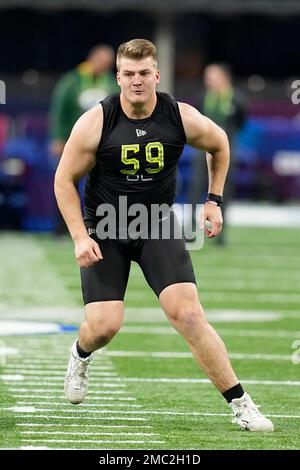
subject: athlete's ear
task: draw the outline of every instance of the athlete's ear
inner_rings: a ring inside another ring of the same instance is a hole
[[[160,81],[160,72],[157,68],[156,75],[156,80],[158,84]]]
[[[117,82],[120,87],[120,73],[121,72],[117,71],[116,76]]]

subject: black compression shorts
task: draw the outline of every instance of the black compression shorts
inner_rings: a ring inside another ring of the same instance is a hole
[[[169,239],[124,239],[119,239],[115,240],[109,239],[99,240],[96,234],[91,235],[91,237],[98,242],[103,256],[102,260],[87,268],[80,268],[83,299],[85,304],[100,301],[123,300],[129,276],[131,261],[137,262],[141,268],[148,283],[158,297],[164,288],[170,285],[183,282],[190,282],[196,284],[195,277],[189,253],[186,249],[184,241],[171,236]]]

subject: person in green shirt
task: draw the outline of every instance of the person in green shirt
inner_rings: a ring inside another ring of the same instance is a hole
[[[245,122],[247,111],[247,105],[245,97],[238,89],[234,87],[230,68],[227,64],[219,63],[213,63],[206,66],[203,76],[204,91],[199,108],[200,112],[212,120],[224,130],[228,137],[231,149],[231,157],[230,168],[224,189],[224,201],[222,205],[223,213],[223,229],[216,243],[223,245],[225,242],[228,203],[230,202],[234,194],[234,188],[235,184],[234,177],[235,164],[234,149],[234,143],[237,134]],[[192,170],[192,178],[189,193],[189,198],[194,207],[199,202],[203,203],[206,199],[207,195],[208,182],[207,177],[207,163],[204,155],[198,155],[194,160]],[[195,218],[195,214],[193,210],[193,218]]]
[[[55,86],[50,103],[50,137],[51,141],[50,148],[50,152],[54,160],[55,167],[56,166],[63,152],[64,146],[70,135],[72,129],[75,123],[81,115],[106,97],[119,91],[115,76],[112,71],[115,55],[113,48],[108,45],[95,45],[90,51],[85,61],[72,70],[63,75]],[[54,224],[54,234],[57,236],[64,235],[68,232],[63,218],[57,209]]]
[[[62,153],[65,144],[75,123],[81,115],[107,96],[118,92],[118,86],[114,75],[112,71],[115,55],[114,50],[109,45],[96,45],[90,51],[85,61],[72,70],[63,75],[55,86],[50,104],[50,126],[51,152],[53,156],[59,159]]]

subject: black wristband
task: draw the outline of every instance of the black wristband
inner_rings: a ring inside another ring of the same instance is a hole
[[[223,196],[214,194],[215,193],[208,193],[207,200],[207,201],[211,201],[216,203],[218,207],[219,206],[223,203]]]

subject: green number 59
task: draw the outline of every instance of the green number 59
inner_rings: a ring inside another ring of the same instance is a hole
[[[164,165],[164,149],[163,145],[159,142],[151,142],[146,145],[145,150],[146,160],[150,163],[154,165],[145,170],[150,174],[154,174],[159,172],[163,169]],[[136,158],[132,156],[140,151],[140,144],[129,144],[127,145],[122,145],[121,150],[121,160],[126,166],[131,165],[131,168],[119,170],[123,173],[133,175],[139,170],[140,166],[140,161]]]

